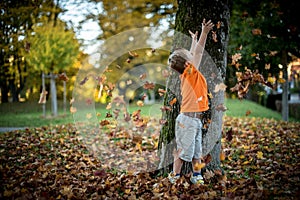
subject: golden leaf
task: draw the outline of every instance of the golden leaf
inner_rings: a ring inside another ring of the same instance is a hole
[[[197,171],[199,171],[207,165],[204,163],[196,163],[194,166],[194,170]]]
[[[225,156],[226,157],[224,152],[221,152],[220,155],[220,160],[223,161],[225,160]]]
[[[263,159],[263,152],[259,151],[258,151],[256,155],[258,159]]]

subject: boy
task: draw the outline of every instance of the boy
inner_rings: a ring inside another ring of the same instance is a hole
[[[175,183],[180,178],[180,174],[183,161],[192,162],[194,170],[190,180],[195,184],[203,184],[204,182],[201,173],[201,169],[194,168],[196,164],[201,162],[202,146],[202,132],[201,113],[209,109],[208,105],[207,88],[206,80],[199,70],[199,65],[200,65],[206,41],[207,35],[213,27],[215,25],[209,20],[208,22],[204,19],[202,23],[202,31],[199,39],[197,42],[197,31],[194,35],[191,31],[192,43],[190,50],[180,49],[175,50],[169,57],[169,67],[170,67],[180,73],[182,100],[180,114],[176,117],[175,133],[177,148],[174,157],[173,171],[169,175],[169,179],[171,183]]]

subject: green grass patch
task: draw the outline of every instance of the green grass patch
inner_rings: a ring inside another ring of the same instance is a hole
[[[24,102],[22,103],[6,103],[0,104],[0,127],[31,127],[50,126],[62,124],[74,123],[74,119],[69,109],[71,107],[68,103],[66,112],[64,114],[62,102],[58,103],[59,114],[56,118],[51,116],[51,106],[49,101],[46,105],[46,117],[43,117],[42,106],[34,102]],[[226,116],[239,117],[274,118],[272,119],[281,120],[281,114],[275,111],[271,110],[253,102],[246,100],[241,101],[236,99],[226,99],[225,104],[228,109],[225,113]],[[161,103],[150,105],[146,105],[142,107],[139,107],[134,104],[130,105],[127,109],[131,113],[141,108],[141,114],[145,116],[160,118],[161,116],[161,112],[160,108],[163,104]],[[107,112],[108,112],[103,105],[101,106],[97,104],[95,107],[97,113],[101,113],[101,115],[97,117],[99,120],[104,119]],[[80,110],[81,111],[84,118],[86,114],[85,111]],[[296,120],[291,119],[292,122]]]
[[[274,111],[254,102],[247,100],[229,99],[225,99],[225,104],[228,109],[225,114],[225,115],[235,117],[249,117],[268,118],[278,120],[282,120],[281,113]]]

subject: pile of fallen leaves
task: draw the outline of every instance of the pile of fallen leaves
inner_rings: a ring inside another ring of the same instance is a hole
[[[35,128],[1,134],[0,139],[0,199],[7,199],[227,199],[239,198],[244,199],[264,199],[268,198],[297,199],[299,195],[300,178],[300,142],[299,137],[300,123],[289,123],[267,119],[243,118],[235,118],[225,117],[224,121],[221,160],[225,174],[209,171],[204,172],[205,185],[192,185],[187,177],[183,177],[173,186],[165,176],[158,176],[152,172],[138,173],[123,171],[109,167],[109,163],[102,163],[98,158],[91,154],[80,139],[79,134],[73,125]],[[145,142],[141,142],[137,152],[144,151],[153,151],[153,148],[146,147],[149,142],[156,145],[157,141],[150,141],[151,137]],[[129,149],[136,148],[137,144],[133,139],[132,143],[126,143]],[[117,162],[127,162],[125,157]]]

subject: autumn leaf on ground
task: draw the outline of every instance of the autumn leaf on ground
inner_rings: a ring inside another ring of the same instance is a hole
[[[258,151],[256,155],[258,159],[263,159],[263,152],[259,151]]]
[[[135,132],[130,128],[110,129],[116,125],[112,123],[106,127],[100,127],[104,134],[97,134],[97,137],[87,138],[94,133],[87,128],[87,132],[84,136],[87,141],[80,139],[83,135],[71,124],[37,127],[0,134],[0,163],[6,163],[1,167],[3,189],[1,195],[7,199],[37,199],[41,198],[50,199],[166,199],[267,199],[271,197],[275,199],[297,199],[299,184],[298,155],[300,151],[298,146],[300,124],[296,122],[284,122],[279,120],[260,118],[232,117],[224,116],[223,133],[231,128],[233,141],[222,140],[222,149],[221,156],[224,150],[227,159],[223,160],[220,168],[204,169],[203,174],[206,183],[202,186],[190,184],[189,175],[183,177],[173,186],[167,178],[158,174],[149,167],[153,162],[159,146],[160,130],[159,120],[153,120],[148,125],[151,130],[146,137],[140,132]],[[109,120],[98,122],[103,125],[110,124]],[[132,140],[135,135],[138,139],[136,143]],[[136,118],[142,124],[141,116]],[[100,146],[96,146],[99,141]]]
[[[226,140],[230,142],[233,138],[233,130],[231,127],[225,134]]]
[[[100,125],[103,126],[109,125],[111,123],[107,120],[101,120]]]
[[[222,151],[220,154],[220,161],[224,161],[226,156],[225,157],[225,153]]]
[[[107,174],[105,169],[100,169],[102,170],[95,171],[94,174],[96,176],[98,176],[102,178],[105,178],[109,175]]]
[[[217,84],[215,87],[214,92],[216,93],[220,91],[225,91],[227,87],[224,83],[219,83],[221,84]]]

